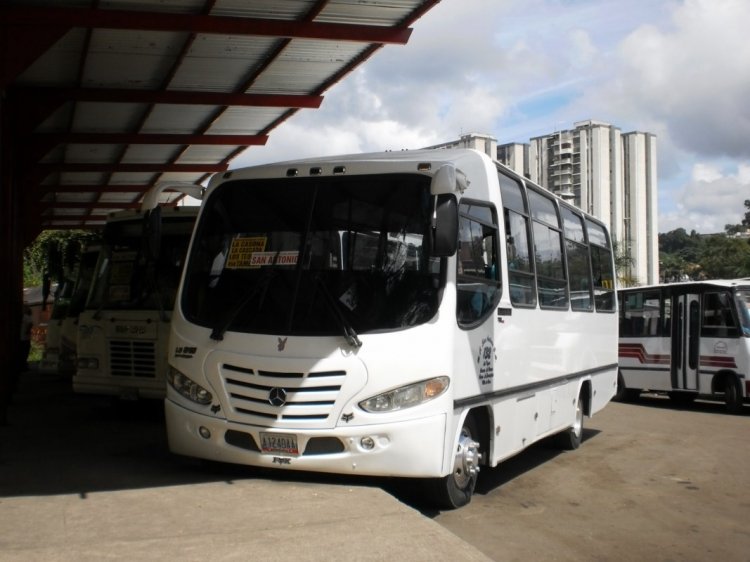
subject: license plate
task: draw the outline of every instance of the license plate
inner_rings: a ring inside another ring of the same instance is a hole
[[[290,434],[268,433],[260,432],[261,447],[262,453],[268,453],[294,455],[298,455],[299,453],[296,435]]]

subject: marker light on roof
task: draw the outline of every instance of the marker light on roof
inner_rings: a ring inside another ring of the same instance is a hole
[[[312,176],[317,175],[321,175],[322,173],[322,168],[320,167],[312,167],[314,168],[310,168],[309,174]]]
[[[346,167],[344,166],[336,166],[335,168],[334,166],[333,173],[336,174],[345,174],[346,172]]]
[[[295,168],[289,168],[291,169],[287,169],[286,174],[287,177],[296,177],[298,174],[298,170]]]
[[[431,169],[431,163],[419,163],[417,167],[418,172],[419,171],[430,171]]]

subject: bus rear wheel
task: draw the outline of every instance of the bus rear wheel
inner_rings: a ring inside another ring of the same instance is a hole
[[[739,380],[734,376],[728,375],[725,380],[725,400],[726,410],[730,413],[735,414],[739,414],[742,412],[743,402],[742,392]]]
[[[455,447],[454,459],[452,472],[446,476],[432,481],[431,500],[437,507],[451,509],[459,508],[469,503],[473,494],[476,485],[479,469],[479,464],[481,460],[480,444],[477,440],[479,433],[475,419],[469,414],[465,419]]]
[[[579,394],[576,404],[575,418],[573,424],[566,429],[554,436],[555,444],[560,448],[564,450],[576,450],[580,445],[582,440],[584,421],[584,407],[582,394]]]

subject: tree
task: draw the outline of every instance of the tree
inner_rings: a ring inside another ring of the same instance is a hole
[[[703,241],[700,235],[694,230],[688,235],[684,228],[680,228],[664,234],[659,234],[659,248],[661,252],[677,255],[683,260],[688,263],[696,263],[698,259]]]
[[[725,232],[731,235],[744,232],[750,228],[750,199],[744,200],[744,205],[747,210],[744,214],[744,218],[742,219],[740,224],[733,225],[729,224],[725,225]]]
[[[631,269],[634,263],[629,245],[620,243],[613,235],[612,240],[612,244],[615,266],[616,274],[621,286],[626,287],[635,285],[636,281],[632,276]]]
[[[746,240],[719,235],[706,238],[699,260],[703,275],[710,279],[727,279],[750,276],[750,245]]]
[[[672,254],[664,252],[660,252],[660,278],[665,282],[674,282],[683,280],[694,267],[683,259],[677,254]]]
[[[66,269],[72,269],[80,258],[80,252],[83,245],[97,241],[99,237],[98,233],[92,231],[76,230],[44,230],[24,251],[24,286],[39,286],[50,280],[60,282]]]

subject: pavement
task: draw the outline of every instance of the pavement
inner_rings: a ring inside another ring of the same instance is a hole
[[[262,470],[242,466],[208,464],[170,454],[167,448],[161,401],[118,403],[104,397],[75,395],[72,391],[70,377],[59,373],[44,374],[33,370],[23,373],[8,412],[8,425],[0,427],[0,561],[212,560],[284,560],[307,561],[332,560],[363,561],[393,559],[417,561],[485,561],[491,559],[431,519],[431,512],[415,507],[408,480],[369,479]]]

